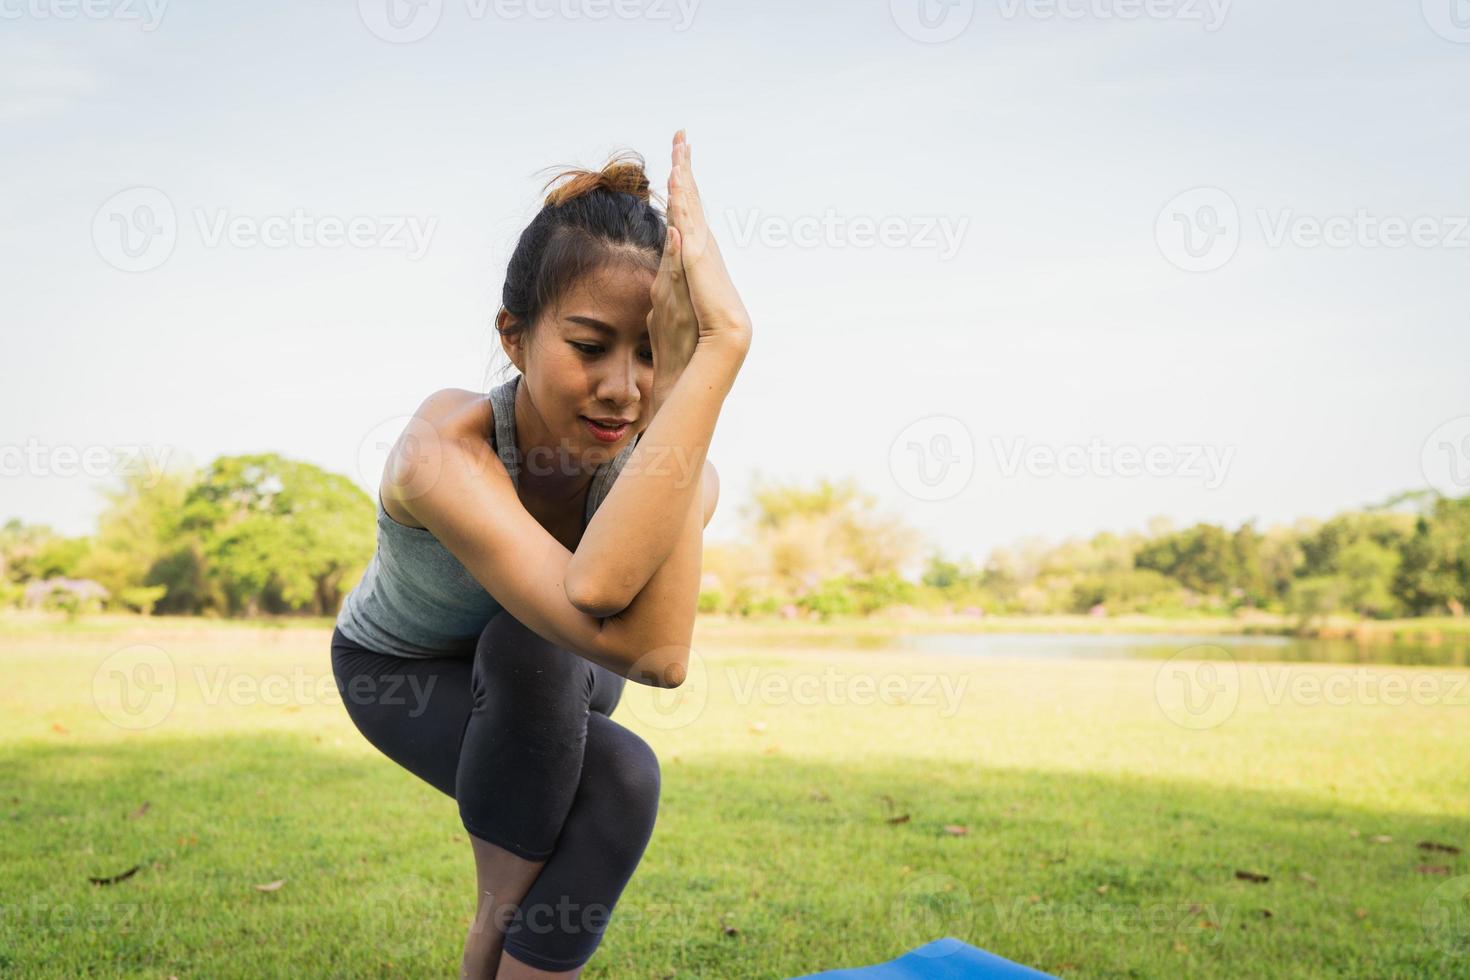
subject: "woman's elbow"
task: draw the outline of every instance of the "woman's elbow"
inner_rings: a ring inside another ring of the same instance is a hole
[[[638,682],[651,686],[666,689],[678,688],[685,682],[688,672],[687,658],[671,660],[653,667],[644,666],[640,669],[643,679]]]
[[[624,653],[624,659],[629,665],[623,673],[627,679],[646,686],[667,689],[679,688],[687,680],[690,649],[686,646],[665,646],[639,655]]]
[[[564,587],[568,601],[582,613],[596,618],[603,619],[620,614],[631,604],[632,597],[625,598],[608,589],[603,583],[589,582],[584,578],[568,575]]]
[[[568,591],[568,601],[582,613],[600,619],[605,619],[622,613],[632,603],[602,593],[574,592]]]

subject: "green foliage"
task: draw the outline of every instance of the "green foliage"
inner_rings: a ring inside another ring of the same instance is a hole
[[[1077,582],[1073,589],[1071,612],[1086,612],[1096,605],[1102,605],[1111,614],[1139,612],[1157,612],[1166,607],[1177,608],[1182,606],[1184,590],[1180,583],[1159,572],[1149,569],[1130,569],[1089,576]]]
[[[150,615],[155,605],[163,598],[167,591],[165,586],[136,586],[122,589],[119,595],[119,600],[127,607],[144,615]]]
[[[1442,498],[1436,501],[1428,515],[1418,517],[1412,536],[1405,544],[1393,587],[1396,595],[1411,613],[1421,615],[1450,611],[1459,616],[1470,601],[1470,497],[1455,499]]]
[[[1297,617],[1301,626],[1309,626],[1312,621],[1344,608],[1351,584],[1339,575],[1306,576],[1293,582],[1287,601],[1287,610]]]
[[[1259,578],[1259,568],[1249,568],[1247,562],[1257,554],[1253,533],[1242,527],[1243,535],[1233,535],[1216,525],[1198,524],[1191,528],[1150,542],[1136,555],[1135,562],[1137,568],[1154,570],[1175,580],[1187,588],[1202,594],[1220,594]]]
[[[1253,608],[1289,611],[1304,622],[1343,613],[1379,618],[1442,613],[1461,614],[1470,598],[1470,498],[1429,500],[1422,495],[1407,495],[1392,505],[1413,504],[1419,513],[1379,508],[1260,531],[1249,521],[1233,531],[1207,523],[1176,531],[1157,521],[1147,536],[1102,535],[1050,545],[1034,540],[993,551],[983,568],[931,554],[922,576],[923,587],[956,608],[979,606],[989,612],[1012,614],[1084,613],[1100,605],[1108,614],[1132,613],[1167,615]]]
[[[1015,614],[1199,615],[1257,609],[1293,613],[1304,623],[1343,613],[1375,618],[1462,614],[1470,598],[1470,500],[1409,493],[1377,507],[1261,531],[1251,521],[1232,529],[1202,522],[1181,530],[1157,518],[1145,533],[1106,533],[1054,543],[1032,538],[991,552],[982,564],[929,554],[916,584],[903,574],[917,551],[917,533],[849,481],[820,481],[814,488],[757,482],[745,540],[708,548],[698,611],[751,617],[798,611],[817,618],[871,614],[896,605]],[[201,473],[128,474],[109,495],[94,536],[71,538],[12,519],[0,529],[0,606],[21,604],[27,584],[53,578],[100,583],[110,605],[144,613],[227,615],[334,612],[366,566],[376,544],[373,500],[344,477],[272,453],[219,458]],[[79,616],[87,604],[60,596],[46,600]]]
[[[727,611],[732,615],[747,617],[769,616],[777,613],[783,604],[780,597],[762,593],[751,587],[743,585],[736,589],[731,598]]]
[[[105,586],[123,605],[134,608],[122,597],[131,590],[161,584],[148,582],[152,567],[178,539],[180,514],[186,494],[198,475],[190,470],[171,470],[155,475],[132,472],[123,475],[119,486],[105,493],[108,503],[100,516],[92,550],[81,564],[80,574]]]
[[[369,497],[344,477],[270,453],[217,459],[201,476],[193,471],[125,475],[111,492],[94,537],[68,539],[43,526],[27,526],[13,519],[0,530],[0,602],[18,602],[24,591],[20,584],[56,579],[83,579],[99,583],[114,605],[142,613],[239,614],[298,612],[333,614],[372,556],[375,532],[374,505]],[[75,616],[97,604],[60,591],[40,601]]]
[[[11,519],[0,530],[0,578],[12,583],[28,582],[53,578],[80,578],[78,567],[90,549],[90,540],[86,538],[69,538],[59,535],[47,525],[26,525],[16,519]]]
[[[797,606],[825,621],[835,615],[849,614],[857,610],[857,603],[847,587],[846,580],[842,578],[825,580],[816,588],[799,597],[796,602]]]
[[[335,611],[344,596],[344,578],[370,560],[374,545],[374,507],[370,498],[347,478],[272,453],[218,458],[185,499],[180,530],[197,535],[207,568],[206,577],[224,598],[231,614],[304,610],[319,613]]]

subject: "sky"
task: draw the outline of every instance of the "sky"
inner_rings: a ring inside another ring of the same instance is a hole
[[[852,480],[947,557],[976,557],[1020,539],[1143,529],[1151,518],[1268,525],[1372,504],[1406,489],[1470,490],[1470,4],[1463,0],[1030,0],[765,3],[728,0],[270,0],[242,6],[143,0],[0,0],[0,516],[86,534],[119,467],[274,451],[376,484],[374,447],[434,389],[482,389],[505,359],[491,325],[511,247],[540,204],[546,167],[599,165],[620,148],[640,151],[662,190],[672,132],[685,127],[708,216],[754,324],[754,343],[720,417],[711,451],[723,492],[708,538],[738,538],[752,481]]]

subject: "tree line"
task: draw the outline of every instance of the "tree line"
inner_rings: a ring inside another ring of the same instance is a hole
[[[1143,532],[1106,533],[1055,543],[1036,538],[993,551],[980,563],[925,548],[918,532],[849,480],[802,486],[757,478],[749,501],[740,506],[743,530],[734,540],[706,544],[700,611],[745,616],[867,615],[897,606],[1013,614],[1231,614],[1247,608],[1311,619],[1339,612],[1379,618],[1462,613],[1470,597],[1470,496],[1453,500],[1429,492],[1404,495],[1374,507],[1260,530],[1250,521],[1232,529],[1204,522],[1180,530],[1158,518]],[[0,605],[57,608],[76,614],[92,609],[238,617],[277,614],[333,615],[362,574],[375,548],[376,508],[372,498],[349,479],[307,463],[267,453],[220,457],[203,469],[127,475],[109,492],[94,534],[71,538],[13,519],[0,528]]]
[[[1232,529],[1204,522],[1178,530],[1161,521],[1152,522],[1147,533],[1107,534],[1056,544],[1034,541],[993,552],[982,566],[933,558],[925,571],[923,582],[951,596],[992,610],[1019,613],[1141,613],[1166,615],[1183,611],[1231,613],[1247,608],[1289,615],[1307,621],[1338,612],[1373,618],[1461,615],[1470,599],[1470,497],[1447,498],[1428,492],[1402,495],[1375,507],[1342,513],[1324,521],[1306,519],[1260,531],[1251,521]]]

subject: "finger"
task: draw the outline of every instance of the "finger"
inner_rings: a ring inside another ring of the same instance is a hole
[[[681,169],[682,175],[691,192],[697,195],[697,187],[692,168],[692,148],[687,141],[682,141],[680,146],[681,158]]]
[[[672,280],[677,278],[676,273],[682,273],[682,261],[679,251],[677,228],[669,224],[666,228],[666,237],[657,276],[670,278]]]
[[[682,245],[682,237],[677,227],[669,226],[666,232],[665,256],[673,279],[677,281],[683,278]]]
[[[669,278],[675,295],[684,303],[689,302],[689,291],[688,278],[684,262],[684,241],[683,234],[676,227],[670,226],[667,231],[670,247],[666,250],[670,256]]]

